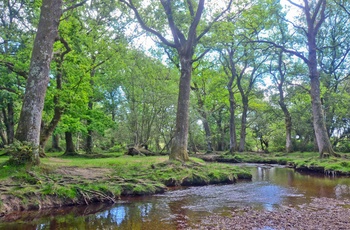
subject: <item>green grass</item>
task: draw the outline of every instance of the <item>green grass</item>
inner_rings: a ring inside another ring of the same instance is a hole
[[[239,162],[254,163],[265,163],[286,164],[294,166],[297,169],[307,169],[317,171],[319,172],[323,170],[324,173],[329,173],[329,171],[333,171],[339,174],[347,175],[350,174],[350,154],[342,153],[342,157],[338,158],[334,157],[324,158],[319,158],[319,153],[315,152],[305,152],[283,153],[270,153],[269,154],[263,153],[238,153],[234,155],[225,154],[221,156],[222,159],[235,161]]]
[[[49,153],[46,158],[42,158],[39,166],[32,167],[20,166],[16,167],[3,164],[0,168],[0,186],[5,189],[3,194],[11,195],[25,201],[24,205],[32,206],[41,202],[41,199],[54,198],[56,203],[60,199],[64,202],[72,203],[76,202],[83,203],[95,202],[96,200],[105,201],[110,201],[122,195],[141,195],[158,193],[166,190],[166,186],[191,185],[201,185],[223,183],[234,183],[238,178],[246,179],[250,179],[251,175],[248,171],[231,165],[214,163],[206,163],[202,160],[197,158],[190,158],[189,162],[184,163],[177,161],[169,161],[167,156],[155,156],[149,157],[133,156],[120,156],[120,154],[100,154],[93,156],[80,155],[71,157],[62,156],[62,153]],[[0,157],[3,163],[9,158],[7,157]]]

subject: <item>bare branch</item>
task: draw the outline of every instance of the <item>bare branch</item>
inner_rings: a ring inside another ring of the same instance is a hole
[[[290,83],[292,82],[287,82],[288,85],[295,86],[299,87],[305,91],[310,94],[310,89],[307,88],[302,85],[298,84]]]
[[[159,38],[164,44],[171,47],[176,48],[176,46],[175,44],[170,42],[157,31],[152,28],[151,28],[148,26],[146,24],[139,13],[135,6],[133,5],[132,0],[127,1],[125,0],[118,0],[123,3],[127,6],[134,12],[137,19],[142,28],[147,31],[153,34]]]
[[[211,49],[207,49],[195,59],[192,60],[192,64],[193,63],[199,60],[205,56],[210,50]]]
[[[270,44],[276,48],[278,48],[287,53],[291,54],[300,58],[307,64],[309,63],[309,60],[301,53],[294,50],[288,49],[281,45],[275,43],[275,42],[263,40],[255,40],[251,42],[263,43]]]
[[[76,8],[83,5],[88,1],[86,0],[85,0],[81,2],[71,6],[63,10],[62,13],[64,13],[68,11]]]
[[[333,1],[339,6],[350,16],[350,12],[344,5],[337,1]]]
[[[70,52],[71,51],[71,47],[70,49],[68,42],[62,37],[59,37],[60,42],[63,44],[66,50],[63,52],[62,51],[61,58],[63,61],[64,56]]]
[[[305,9],[305,7],[294,2],[290,0],[287,0],[288,2],[297,7],[303,10]]]

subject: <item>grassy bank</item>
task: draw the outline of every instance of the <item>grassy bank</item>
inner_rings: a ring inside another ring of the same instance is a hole
[[[166,191],[168,186],[193,186],[223,183],[233,183],[238,179],[248,179],[252,176],[246,171],[234,166],[212,163],[208,164],[197,158],[192,158],[189,163],[169,162],[167,156],[154,157],[120,156],[110,154],[90,156],[64,157],[57,153],[41,160],[41,165],[37,167],[16,167],[5,165],[0,166],[0,216],[11,211],[46,208],[66,205],[85,204],[96,202],[114,202],[122,196],[133,195],[141,195],[159,193]],[[0,160],[1,165],[9,158],[2,156]]]
[[[335,175],[350,175],[350,154],[341,154],[341,158],[332,157],[321,159],[317,152],[306,152],[284,153],[250,153],[238,153],[234,155],[226,154],[210,156],[202,155],[201,158],[207,161],[227,162],[234,163],[238,163],[242,162],[247,163],[259,163],[276,164],[287,165],[296,169],[300,171],[310,171],[320,173]]]

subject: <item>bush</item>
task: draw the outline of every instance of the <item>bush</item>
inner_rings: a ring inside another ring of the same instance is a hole
[[[122,145],[118,144],[116,145],[112,146],[114,147],[109,148],[109,152],[123,152],[125,149]]]

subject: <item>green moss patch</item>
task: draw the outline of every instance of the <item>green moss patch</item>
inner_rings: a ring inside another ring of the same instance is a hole
[[[14,210],[25,210],[39,208],[78,204],[89,204],[95,202],[114,202],[122,196],[146,195],[165,192],[168,186],[195,186],[224,183],[233,183],[240,179],[251,179],[251,174],[247,171],[235,166],[216,163],[206,163],[199,159],[193,159],[188,162],[168,161],[168,157],[133,157],[127,156],[103,158],[81,158],[76,157],[52,157],[42,159],[41,165],[36,167],[14,166],[3,164],[0,168],[0,188],[2,196],[0,204],[0,214]],[[14,200],[19,201],[17,206],[12,204]]]
[[[212,161],[213,158],[218,162],[243,163],[255,163],[274,164],[287,165],[296,169],[300,171],[307,171],[327,174],[336,175],[350,175],[350,154],[341,154],[341,157],[320,158],[319,153],[315,152],[306,152],[284,153],[255,153],[245,152],[247,153],[227,154],[218,155],[207,157],[209,156],[198,156],[204,160],[208,159],[212,159],[208,161]]]

